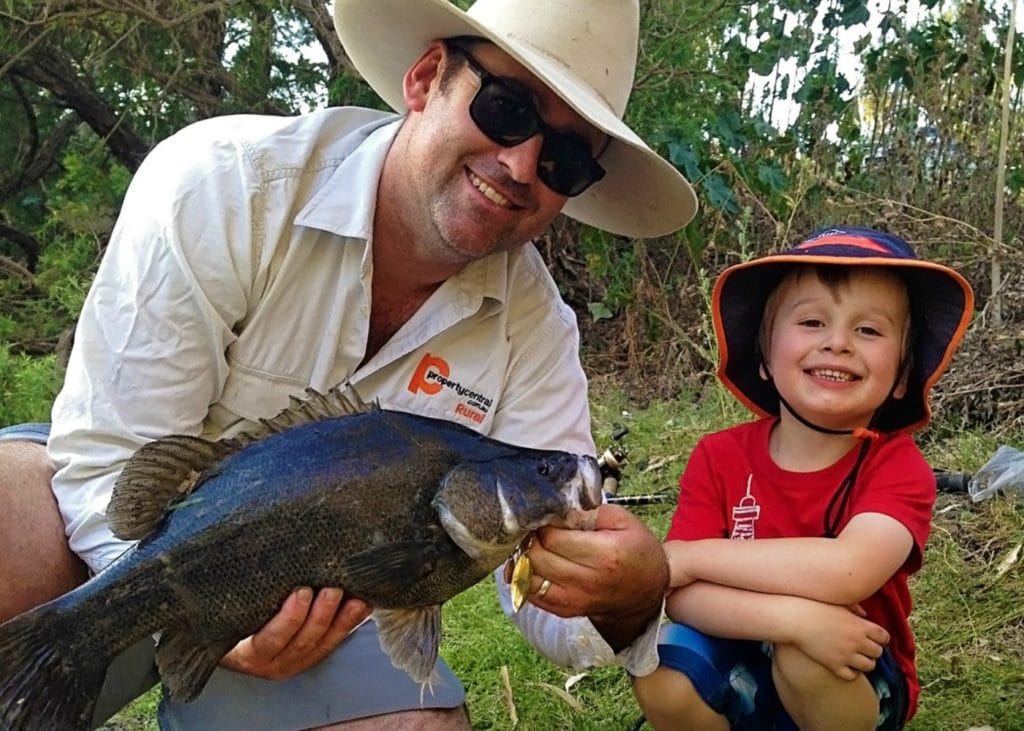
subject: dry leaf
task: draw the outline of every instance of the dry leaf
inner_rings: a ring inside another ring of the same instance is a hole
[[[582,713],[584,709],[581,703],[568,692],[562,688],[546,683],[540,682],[539,685],[549,690],[562,699],[562,700],[576,711]]]
[[[679,458],[680,454],[675,454],[665,457],[660,457],[651,461],[643,471],[644,474],[657,470],[670,463],[675,461]]]
[[[580,673],[572,676],[567,679],[564,686],[566,691],[569,692],[573,686],[588,675],[587,673]]]
[[[518,715],[513,696],[508,667],[503,665],[500,670],[500,675],[502,683],[502,697],[508,711],[512,727],[518,726]]]
[[[1010,553],[1003,560],[996,569],[995,578],[998,579],[1008,572],[1017,562],[1019,560],[1024,542],[1024,540],[1016,545]]]

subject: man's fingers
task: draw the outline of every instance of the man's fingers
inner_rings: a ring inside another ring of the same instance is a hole
[[[333,648],[324,649],[320,647],[321,642],[333,622],[342,599],[342,591],[337,588],[324,588],[317,593],[304,620],[278,658],[281,665],[287,668],[303,669],[317,662]]]
[[[371,608],[367,603],[359,599],[351,598],[345,599],[343,594],[343,600],[330,625],[320,641],[320,646],[324,648],[329,652],[335,648],[355,629],[371,615]]]
[[[309,587],[303,587],[290,594],[279,612],[270,619],[267,624],[255,633],[251,639],[251,649],[258,659],[267,662],[271,661],[287,647],[302,627],[310,611],[310,607],[313,601],[313,592]]]
[[[361,600],[353,599],[343,603],[343,590],[336,588],[321,589],[314,598],[310,588],[299,588],[286,599],[280,611],[262,628],[252,636],[241,641],[221,662],[226,668],[270,679],[286,678],[308,669],[319,662],[338,646],[344,638],[370,614],[370,606]]]

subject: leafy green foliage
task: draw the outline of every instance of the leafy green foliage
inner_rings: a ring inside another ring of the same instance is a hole
[[[0,424],[4,425],[49,420],[50,407],[59,387],[54,357],[34,358],[23,355],[12,354],[6,346],[0,345]]]

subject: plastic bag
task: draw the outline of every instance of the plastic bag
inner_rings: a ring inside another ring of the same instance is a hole
[[[1005,494],[1013,492],[1024,495],[1024,452],[1002,444],[993,455],[973,476],[968,484],[968,492],[974,502],[979,502],[992,496],[1001,491]]]

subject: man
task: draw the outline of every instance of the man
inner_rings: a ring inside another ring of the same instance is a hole
[[[696,198],[686,181],[621,122],[635,67],[639,9],[636,0],[480,0],[465,14],[444,0],[335,0],[335,24],[349,57],[374,89],[403,117],[359,109],[330,109],[295,118],[227,117],[196,123],[156,147],[136,175],[80,320],[64,388],[55,403],[47,449],[57,469],[52,481],[43,448],[23,441],[0,445],[0,474],[17,476],[18,485],[1,486],[0,616],[8,616],[57,595],[104,566],[126,547],[111,536],[103,513],[116,475],[135,448],[166,433],[229,434],[277,411],[308,385],[322,391],[347,379],[364,400],[379,399],[383,406],[457,421],[505,442],[594,453],[575,321],[530,242],[561,212],[614,233],[649,237],[677,230],[693,216]],[[379,649],[367,605],[336,588],[297,590],[264,628],[229,652],[196,703],[162,703],[159,717],[164,728],[468,728],[462,688],[449,670],[421,702],[419,686],[394,670]],[[528,604],[515,618],[527,638],[555,662],[584,666],[619,661],[636,674],[656,667],[655,634],[668,573],[659,542],[637,518],[606,505],[593,532],[546,529],[529,550],[535,571]],[[151,684],[151,642],[119,657],[110,671],[96,724]]]

